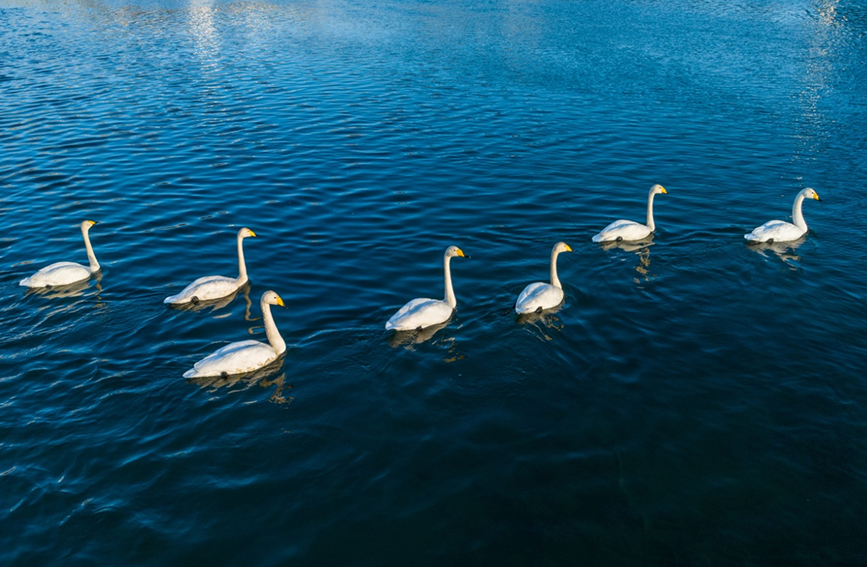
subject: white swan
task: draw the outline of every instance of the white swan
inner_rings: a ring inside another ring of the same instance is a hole
[[[243,250],[243,238],[258,236],[253,231],[245,227],[239,230],[237,234],[237,248],[239,268],[239,275],[236,279],[220,276],[207,276],[199,278],[190,284],[182,291],[176,295],[168,297],[164,300],[164,304],[183,304],[191,302],[195,303],[219,299],[235,292],[248,281],[247,273]]]
[[[193,368],[184,373],[184,378],[194,378],[216,376],[228,376],[249,373],[268,365],[274,361],[286,351],[286,345],[277,328],[270,310],[271,305],[284,306],[284,302],[276,292],[268,290],[263,294],[260,302],[268,344],[253,340],[249,340],[231,343],[223,347],[196,363]]]
[[[57,262],[41,269],[31,276],[20,281],[19,285],[32,288],[63,286],[79,282],[87,279],[101,269],[93,251],[89,237],[89,229],[97,223],[95,221],[85,220],[80,225],[89,262],[89,267],[73,262]]]
[[[557,258],[561,252],[571,252],[572,248],[564,242],[558,242],[552,249],[550,261],[550,275],[551,283],[537,282],[529,284],[518,297],[515,307],[516,312],[520,314],[538,312],[559,306],[563,302],[564,296],[562,286],[557,274]]]
[[[454,313],[456,306],[456,298],[453,290],[450,269],[450,258],[455,257],[466,257],[463,251],[455,246],[451,246],[444,252],[445,296],[444,300],[439,300],[424,298],[420,298],[409,301],[388,320],[385,325],[386,330],[409,331],[436,325],[448,321]]]
[[[656,184],[651,187],[648,199],[646,224],[643,224],[627,220],[618,220],[610,224],[599,233],[592,237],[592,242],[623,241],[636,241],[645,238],[655,231],[655,225],[653,217],[653,202],[655,194],[667,194],[666,188],[658,184]]]
[[[808,227],[802,214],[802,204],[805,198],[811,198],[819,201],[821,200],[815,190],[811,188],[805,188],[797,194],[793,205],[792,216],[794,223],[777,220],[772,220],[756,228],[750,233],[743,236],[751,243],[770,242],[787,242],[796,240],[807,233]]]

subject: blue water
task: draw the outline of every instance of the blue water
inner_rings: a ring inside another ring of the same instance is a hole
[[[0,437],[0,565],[863,565],[867,560],[867,294],[863,265],[867,252],[867,5],[858,1],[451,0],[220,2],[0,0]],[[265,339],[258,300],[270,288],[287,302],[273,314],[289,348],[282,367],[263,376],[187,381],[181,375],[198,360],[229,341]],[[403,342],[382,329],[388,316],[413,297],[442,297],[442,252],[453,243],[472,257],[451,261],[459,312],[449,325],[426,340]],[[198,276],[237,274],[233,235],[244,225],[260,235],[244,243],[252,285],[223,308],[183,311],[161,303]],[[52,261],[86,261],[78,223],[99,220],[90,233],[103,273],[77,289],[28,294],[17,282]],[[510,308],[525,284],[547,278],[549,250],[560,239],[576,250],[559,257],[567,301],[559,312],[519,322]],[[823,198],[803,204],[810,232],[800,245],[751,249],[741,235],[769,219],[789,219],[794,194],[809,185]],[[655,200],[657,235],[645,246],[601,248],[589,238],[615,218],[643,219],[647,191],[656,182],[669,191]]]

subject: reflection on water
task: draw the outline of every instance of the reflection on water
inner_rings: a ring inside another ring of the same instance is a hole
[[[448,326],[449,321],[419,329],[408,331],[395,331],[389,338],[389,345],[393,348],[402,346],[412,351],[412,345],[423,343],[433,338],[438,331]]]
[[[794,251],[806,241],[807,234],[794,241],[784,242],[768,242],[750,243],[747,245],[749,249],[753,250],[766,258],[771,258],[766,252],[771,252],[784,263],[794,270],[798,268],[796,262],[800,262],[801,258]]]
[[[283,364],[285,356],[282,356],[270,364],[253,372],[244,374],[207,377],[200,377],[188,378],[187,381],[211,392],[226,388],[233,388],[237,391],[243,391],[257,385],[263,388],[269,388],[273,386],[274,390],[269,397],[269,401],[280,404],[289,404],[295,398],[284,395],[284,390],[293,388],[291,384],[286,384],[286,372],[281,373],[275,379],[267,379],[279,371]]]
[[[458,344],[455,337],[444,336],[434,339],[438,332],[448,326],[450,321],[411,331],[396,331],[388,339],[389,346],[393,348],[402,347],[409,351],[414,351],[416,346],[426,342],[430,341],[433,346],[445,347],[448,354],[443,360],[447,362],[453,362],[465,358],[465,354],[458,350]]]
[[[190,34],[195,42],[195,53],[206,67],[216,67],[219,62],[219,47],[214,18],[213,0],[192,0],[190,8],[190,15],[189,26]]]
[[[558,307],[540,312],[521,314],[517,315],[516,322],[528,328],[533,335],[545,341],[549,341],[553,339],[547,332],[554,331],[560,332],[566,327],[557,314],[563,306],[563,303]]]
[[[635,265],[635,269],[639,276],[634,279],[635,283],[641,283],[641,281],[649,281],[651,277],[650,270],[650,256],[649,247],[654,245],[653,238],[653,233],[648,238],[638,241],[612,241],[599,243],[599,246],[606,251],[617,248],[627,252],[634,252],[638,257],[638,264]]]

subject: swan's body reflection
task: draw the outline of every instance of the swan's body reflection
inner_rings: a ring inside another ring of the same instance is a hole
[[[264,388],[275,387],[268,401],[281,404],[292,403],[293,397],[284,395],[284,390],[293,388],[291,384],[286,384],[286,372],[282,373],[272,380],[266,379],[269,375],[276,373],[282,364],[283,357],[267,366],[245,375],[206,377],[195,377],[186,379],[191,383],[210,391],[214,391],[225,388],[239,387],[243,391],[258,385]]]
[[[441,330],[448,326],[449,320],[447,322],[419,329],[408,331],[400,331],[396,332],[389,337],[389,346],[393,348],[402,347],[410,351],[414,351],[416,346],[429,341],[436,347],[445,347],[448,354],[443,360],[447,362],[453,362],[457,360],[465,358],[464,354],[458,350],[458,344],[454,336],[443,335],[435,339],[435,335]]]
[[[770,258],[766,252],[771,252],[777,256],[781,261],[791,266],[793,262],[797,262],[801,260],[800,256],[796,254],[795,250],[807,240],[807,234],[793,241],[783,242],[772,242],[750,243],[747,248],[756,252],[766,258]]]
[[[553,338],[547,333],[550,331],[560,331],[564,328],[564,324],[557,314],[560,310],[562,306],[540,312],[520,314],[516,317],[516,322],[526,328],[531,330],[531,334],[536,335],[544,341],[549,341]]]
[[[402,346],[409,346],[423,343],[433,338],[438,331],[448,326],[450,320],[443,323],[413,330],[405,331],[398,331],[389,337],[389,345],[394,348]]]
[[[646,281],[650,279],[650,254],[649,250],[650,246],[654,245],[653,239],[653,235],[642,240],[629,242],[628,241],[610,242],[604,242],[599,244],[602,249],[606,251],[617,248],[627,252],[633,252],[638,256],[639,261],[635,268],[640,277],[635,278],[636,283],[640,282],[642,278]]]

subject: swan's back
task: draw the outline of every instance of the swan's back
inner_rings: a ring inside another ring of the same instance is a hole
[[[801,237],[806,231],[789,222],[778,220],[772,220],[756,228],[751,233],[744,235],[745,239],[754,242],[766,242],[770,240],[779,241],[788,241],[795,240]]]
[[[534,312],[540,309],[544,310],[556,307],[563,301],[564,295],[562,289],[547,283],[541,282],[537,282],[528,285],[522,292],[516,302],[515,308],[517,313],[521,314]]]
[[[445,301],[426,298],[419,298],[411,301],[406,304],[388,320],[385,326],[386,330],[413,330],[445,322],[452,316],[454,309]]]
[[[184,374],[185,378],[242,374],[253,371],[264,366],[277,359],[278,355],[271,346],[255,340],[248,340],[233,343],[226,345],[195,364],[193,368]]]
[[[71,262],[57,262],[41,269],[31,276],[20,281],[18,285],[29,287],[42,287],[67,285],[81,281],[90,277],[92,273],[89,268],[77,263]]]
[[[207,301],[224,297],[236,291],[239,287],[237,279],[220,276],[204,276],[194,281],[176,295],[168,297],[163,302],[167,304],[188,303],[195,297],[199,301]]]
[[[651,233],[650,228],[646,225],[633,221],[621,219],[613,222],[592,238],[592,242],[603,242],[621,239],[627,241],[640,240],[646,237]]]

